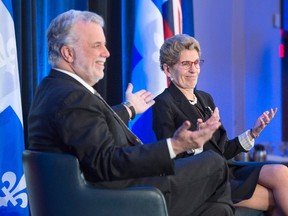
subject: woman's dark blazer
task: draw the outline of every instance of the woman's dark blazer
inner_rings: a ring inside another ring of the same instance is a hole
[[[195,107],[195,105],[191,105],[181,91],[172,83],[171,83],[169,87],[161,94],[155,98],[156,103],[153,107],[153,129],[156,135],[157,139],[161,139],[171,137],[178,127],[182,125],[185,120],[189,120],[191,123],[191,130],[197,130],[197,119],[202,118],[205,122],[211,115],[211,111],[215,109],[215,105],[212,98],[209,94],[202,91],[195,90],[195,94],[198,100],[198,108]],[[245,151],[239,143],[238,136],[230,141],[227,137],[226,131],[222,124],[221,126],[211,139],[204,145],[204,149],[212,149],[223,155],[227,159],[231,159],[240,152]]]
[[[153,112],[153,129],[158,140],[169,137],[171,137],[176,130],[185,120],[189,120],[191,123],[191,130],[197,130],[197,119],[200,118],[207,120],[211,115],[211,111],[215,109],[215,105],[213,99],[210,94],[199,90],[195,90],[195,94],[198,100],[197,107],[195,105],[191,105],[182,92],[172,83],[159,95],[155,99],[156,102],[152,108]],[[233,162],[229,161],[230,172],[231,176],[232,196],[234,202],[251,197],[256,185],[261,167],[262,166],[248,167],[235,165]],[[240,144],[238,137],[230,140],[227,137],[227,133],[222,124],[221,127],[215,132],[213,136],[204,146],[204,151],[211,149],[219,153],[228,160],[240,153],[245,151],[243,147]],[[189,154],[182,154],[181,157],[189,156]]]

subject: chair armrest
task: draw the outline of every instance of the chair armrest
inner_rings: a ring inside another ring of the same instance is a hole
[[[25,150],[23,154],[23,164],[28,193],[29,202],[32,215],[51,216],[77,216],[81,215],[90,216],[97,216],[95,215],[108,216],[114,215],[121,216],[146,216],[151,215],[164,216],[168,216],[166,204],[163,194],[157,188],[151,187],[137,187],[122,189],[113,189],[99,188],[88,183],[83,178],[77,158],[73,155]]]
[[[96,193],[91,193],[91,197],[86,199],[81,199],[86,203],[82,205],[87,205],[87,200],[92,203],[87,206],[93,206],[93,209],[89,209],[89,214],[93,215],[93,210],[95,215],[104,215],[111,216],[109,215],[126,216],[146,216],[151,215],[164,216],[168,216],[165,199],[162,193],[157,188],[151,187],[134,187],[136,188],[118,189],[94,189]]]

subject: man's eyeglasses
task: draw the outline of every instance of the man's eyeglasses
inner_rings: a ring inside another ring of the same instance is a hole
[[[200,67],[204,62],[204,61],[205,60],[199,59],[195,60],[194,62],[190,61],[183,61],[178,63],[183,67],[183,68],[187,70],[191,68],[194,63],[195,68],[199,69]]]

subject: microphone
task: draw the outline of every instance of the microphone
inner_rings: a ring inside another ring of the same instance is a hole
[[[213,112],[213,110],[209,107],[211,106],[205,106],[205,113],[209,115],[210,116],[212,116]]]

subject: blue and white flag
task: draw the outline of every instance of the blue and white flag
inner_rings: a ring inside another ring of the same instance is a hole
[[[13,17],[11,0],[5,1],[0,0],[0,84],[0,215],[3,216],[21,216],[29,215],[28,198],[22,164],[22,153],[24,149],[24,137],[22,111],[20,91],[18,66],[16,44]]]
[[[155,97],[163,91],[168,85],[168,81],[164,72],[160,70],[159,53],[160,49],[165,39],[181,33],[183,28],[188,29],[182,23],[187,19],[193,22],[192,0],[136,0],[135,7],[136,16],[135,20],[134,41],[132,69],[131,81],[134,86],[134,90],[146,89],[152,93]],[[136,117],[129,126],[130,126],[132,130],[144,143],[151,142],[156,140],[152,127],[152,110],[150,109],[140,115],[136,116]],[[187,16],[182,21],[182,8],[184,5]],[[190,34],[192,32],[186,32]]]
[[[146,89],[156,96],[162,92],[167,86],[166,76],[163,71],[161,71],[159,63],[159,50],[164,41],[163,19],[161,14],[162,0],[158,1],[146,0],[136,0],[136,13],[134,37],[133,64],[131,81],[134,86],[134,90]],[[150,109],[142,114],[136,116],[136,118],[131,122],[130,126],[133,132],[135,132],[144,143],[153,141],[155,140],[155,136],[152,130],[152,110]]]

